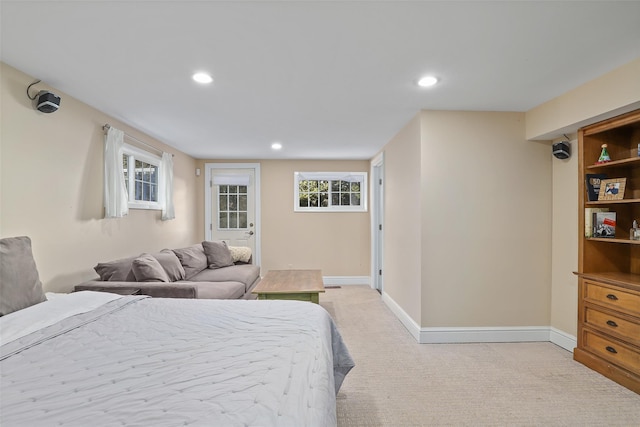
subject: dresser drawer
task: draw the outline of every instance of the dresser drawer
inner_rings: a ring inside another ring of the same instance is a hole
[[[634,315],[640,315],[640,295],[615,288],[606,287],[589,281],[585,281],[585,299],[592,302],[613,308]]]
[[[585,314],[585,320],[587,324],[602,331],[619,336],[622,339],[640,346],[640,323],[636,323],[629,321],[617,316],[593,309],[588,307]]]
[[[637,374],[640,373],[640,350],[624,345],[614,339],[606,338],[595,334],[585,329],[584,334],[584,347],[585,349],[614,364],[624,368]]]

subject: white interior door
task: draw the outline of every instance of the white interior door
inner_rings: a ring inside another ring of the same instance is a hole
[[[207,164],[207,175],[208,183],[205,200],[206,240],[224,240],[231,246],[244,246],[252,248],[253,262],[258,266],[260,261],[259,246],[259,218],[257,207],[259,184],[259,165],[249,164]]]

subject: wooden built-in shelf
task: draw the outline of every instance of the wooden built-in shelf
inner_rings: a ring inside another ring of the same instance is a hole
[[[606,238],[593,237],[585,239],[591,241],[595,241],[611,243],[625,244],[640,245],[640,240],[621,239],[619,238]]]
[[[578,130],[578,167],[579,185],[578,189],[579,211],[578,270],[578,321],[577,346],[574,350],[574,359],[639,394],[640,388],[640,241],[628,239],[629,231],[634,220],[640,220],[640,158],[637,154],[640,147],[640,109]],[[586,180],[587,174],[603,174],[626,180],[625,199],[591,201],[587,200]],[[586,208],[608,208],[617,215],[616,238],[586,237],[584,232]],[[605,163],[594,164],[601,153],[603,143],[607,145],[608,152],[613,160]]]
[[[581,278],[620,286],[627,288],[635,289],[640,291],[640,274],[617,272],[582,273],[575,272],[573,273]]]
[[[640,157],[632,157],[618,160],[614,160],[603,163],[596,164],[585,166],[585,169],[590,170],[604,169],[612,167],[621,166],[632,165],[630,164],[640,163]]]
[[[610,200],[593,201],[585,202],[585,206],[588,207],[596,206],[600,205],[619,204],[627,204],[640,203],[640,199],[636,198],[632,199]]]

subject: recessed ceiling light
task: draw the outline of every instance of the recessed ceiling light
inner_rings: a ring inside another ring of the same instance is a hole
[[[271,146],[272,149],[274,150],[278,150],[282,149],[282,144],[278,142],[274,142]]]
[[[213,79],[209,74],[203,72],[200,72],[196,73],[192,76],[193,80],[197,82],[202,84],[206,84],[210,83],[214,80]]]
[[[435,85],[438,81],[439,80],[435,77],[431,76],[426,76],[421,78],[418,82],[418,85],[422,87],[429,87]]]

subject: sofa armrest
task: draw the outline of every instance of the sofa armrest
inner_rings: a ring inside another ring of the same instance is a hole
[[[91,280],[75,286],[74,291],[80,291],[84,290],[93,291],[104,291],[109,292],[111,289],[116,294],[118,289],[131,288],[135,288],[140,289],[139,294],[162,298],[190,298],[194,299],[198,298],[198,292],[197,287],[193,284],[183,283],[145,282],[124,282]]]

